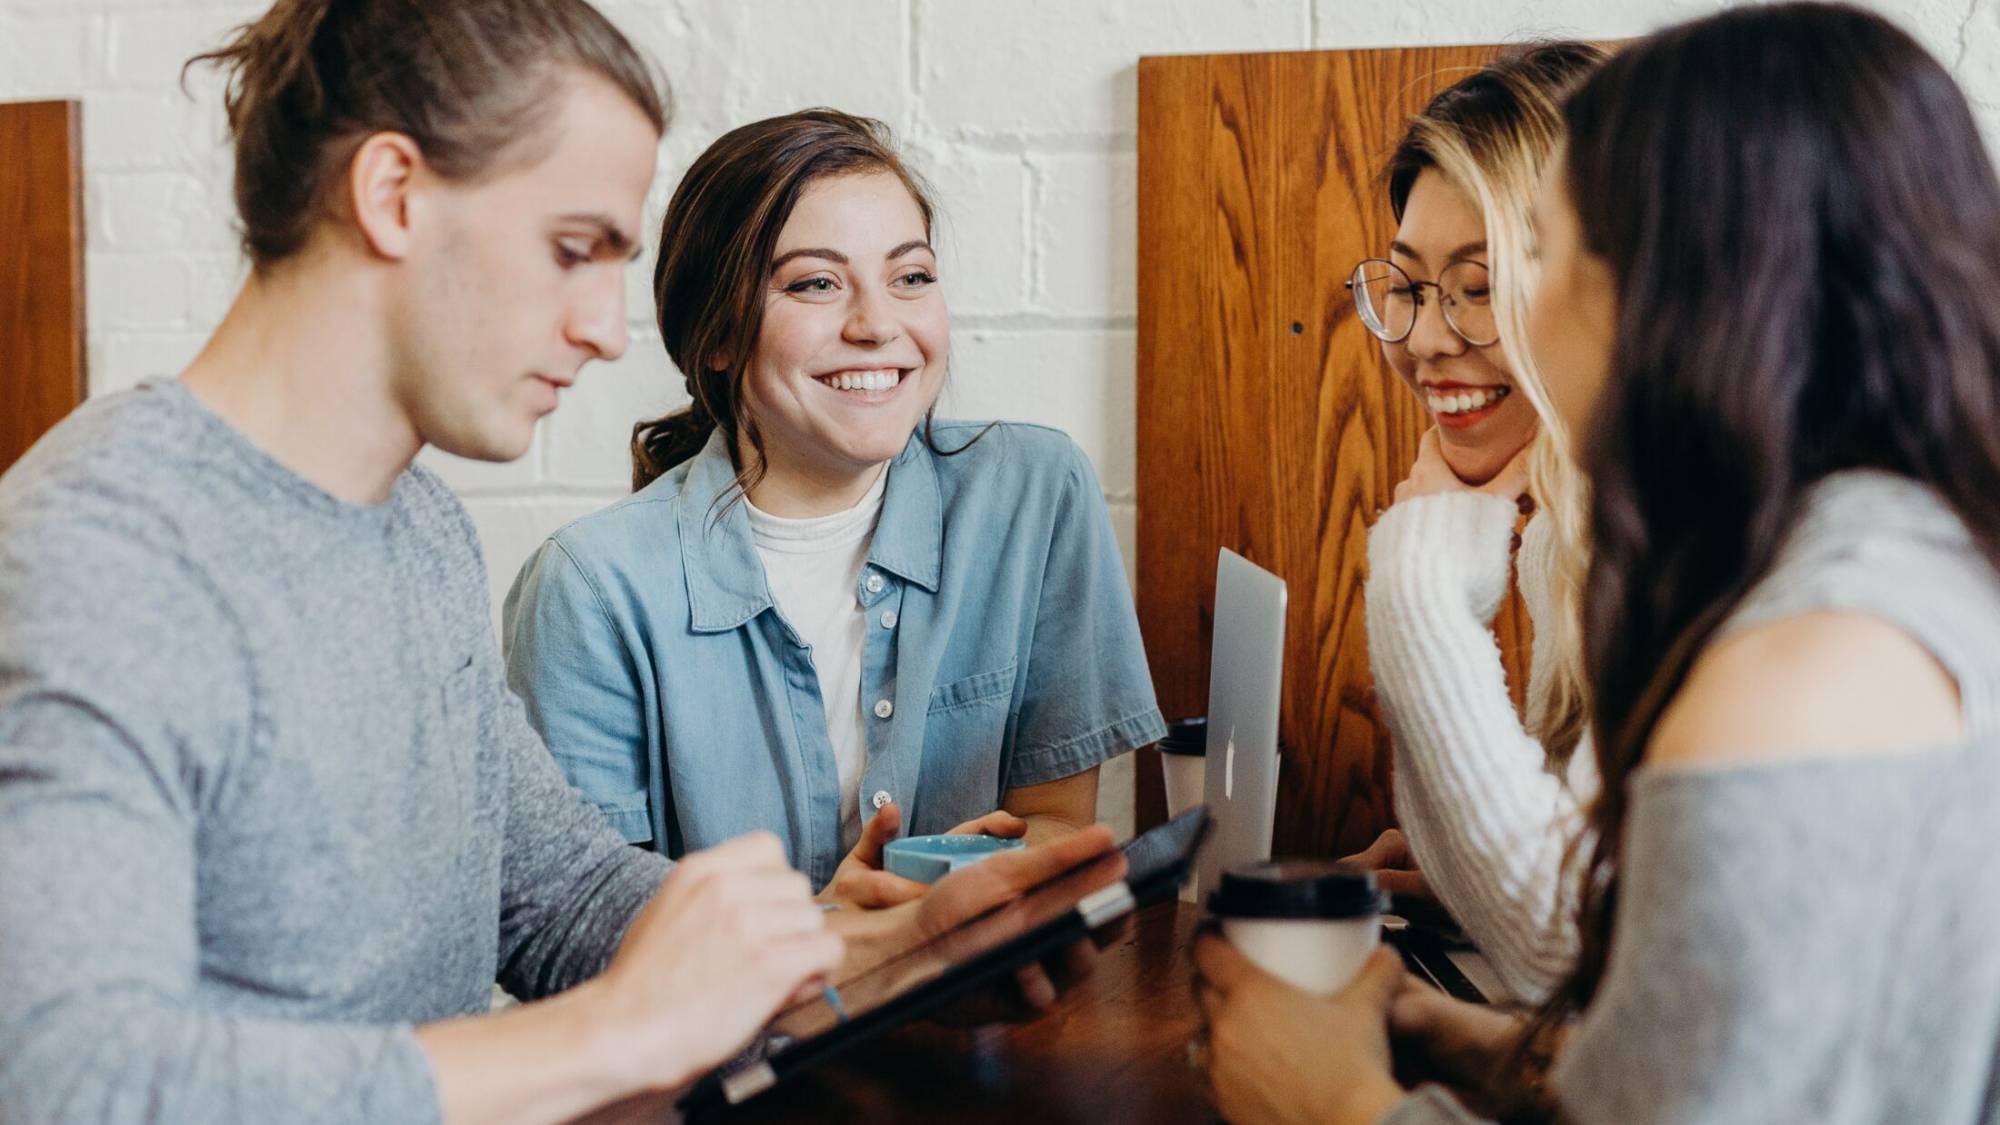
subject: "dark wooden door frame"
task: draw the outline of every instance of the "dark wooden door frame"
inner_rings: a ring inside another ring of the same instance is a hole
[[[81,105],[74,101],[0,104],[0,472],[4,472],[35,440],[81,402],[87,394],[81,153]]]

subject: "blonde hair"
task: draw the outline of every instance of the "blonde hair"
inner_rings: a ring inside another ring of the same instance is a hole
[[[1561,102],[1568,91],[1608,56],[1600,47],[1566,40],[1514,48],[1440,93],[1411,122],[1387,169],[1391,202],[1399,221],[1416,177],[1431,167],[1475,201],[1484,219],[1499,342],[1518,387],[1538,412],[1540,423],[1529,452],[1530,488],[1552,531],[1549,620],[1534,623],[1547,633],[1554,666],[1544,670],[1549,693],[1531,701],[1527,724],[1552,762],[1565,767],[1581,739],[1588,715],[1581,614],[1583,579],[1587,566],[1588,485],[1578,469],[1571,438],[1553,409],[1540,371],[1526,346],[1526,310],[1538,278],[1531,223],[1533,201],[1543,172],[1563,135]]]

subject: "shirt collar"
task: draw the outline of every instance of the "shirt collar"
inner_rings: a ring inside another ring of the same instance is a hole
[[[729,502],[736,471],[723,433],[718,429],[690,463],[680,490],[679,535],[693,630],[716,633],[736,628],[773,605],[744,504]],[[925,453],[920,436],[914,434],[890,467],[881,516],[870,550],[869,564],[936,593],[940,581],[943,529],[941,496],[935,467]]]
[[[901,454],[891,463],[882,513],[870,551],[869,564],[936,593],[939,588],[943,534],[942,503],[936,467],[920,435],[913,433]]]

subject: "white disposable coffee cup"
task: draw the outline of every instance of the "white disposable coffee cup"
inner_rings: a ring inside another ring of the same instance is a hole
[[[1157,745],[1160,752],[1168,819],[1172,818],[1204,802],[1207,722],[1206,717],[1193,717],[1169,723],[1167,735]]]
[[[1204,798],[1206,757],[1172,753],[1161,753],[1161,760],[1165,786],[1167,817],[1171,819],[1202,803]]]
[[[1254,964],[1298,988],[1319,995],[1331,995],[1345,987],[1380,942],[1381,916],[1388,904],[1371,871],[1348,864],[1317,860],[1282,860],[1243,866],[1226,870],[1207,904],[1227,939]]]

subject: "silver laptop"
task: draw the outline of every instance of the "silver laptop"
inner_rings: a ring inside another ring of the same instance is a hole
[[[1195,883],[1199,901],[1205,901],[1227,867],[1270,859],[1279,764],[1277,748],[1288,588],[1282,579],[1225,548],[1218,560],[1203,796],[1215,823],[1210,839],[1200,856]],[[1450,995],[1471,1001],[1503,1001],[1509,996],[1484,957],[1473,949],[1405,949],[1405,959]]]
[[[1202,901],[1214,889],[1224,868],[1270,858],[1279,764],[1277,746],[1288,587],[1282,579],[1225,548],[1220,551],[1217,572],[1203,797],[1214,820],[1214,830],[1199,862],[1197,884]]]

